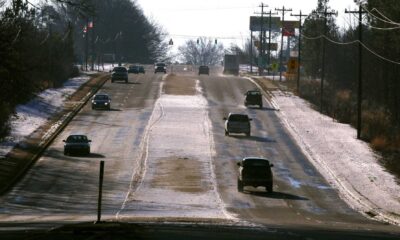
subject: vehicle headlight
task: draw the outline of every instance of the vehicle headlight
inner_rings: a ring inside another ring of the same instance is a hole
[[[106,102],[105,101],[105,105],[108,105],[110,103]]]
[[[95,103],[93,99],[91,102],[94,103]]]

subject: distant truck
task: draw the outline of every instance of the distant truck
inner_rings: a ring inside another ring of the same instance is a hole
[[[231,74],[238,75],[239,73],[239,63],[238,56],[236,55],[230,55],[226,54],[224,57],[224,67],[223,74]]]

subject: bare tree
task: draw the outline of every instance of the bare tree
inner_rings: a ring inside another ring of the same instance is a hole
[[[186,62],[197,65],[214,65],[218,63],[222,60],[224,53],[224,48],[222,44],[215,43],[209,38],[201,37],[195,41],[193,40],[189,40],[183,45],[178,48],[181,55],[181,59]]]

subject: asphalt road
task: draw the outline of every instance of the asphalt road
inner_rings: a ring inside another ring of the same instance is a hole
[[[180,90],[177,98],[165,92],[163,75],[149,72],[145,75],[130,75],[129,82],[106,83],[101,91],[110,94],[112,101],[112,111],[91,110],[90,105],[86,105],[15,188],[0,199],[0,225],[27,223],[63,224],[95,220],[97,211],[97,190],[99,161],[104,160],[106,166],[103,197],[103,218],[112,221],[160,221],[211,222],[217,224],[197,236],[204,237],[214,233],[218,225],[240,226],[238,229],[265,226],[279,230],[271,232],[279,234],[290,228],[300,232],[310,230],[310,236],[321,236],[321,232],[353,237],[362,232],[360,239],[376,239],[377,235],[395,239],[399,234],[399,228],[374,221],[349,208],[306,158],[280,122],[278,114],[264,98],[264,109],[244,108],[242,95],[248,90],[256,87],[251,82],[243,78],[219,75],[217,70],[211,72],[210,76],[201,75],[175,67],[174,72],[184,77],[178,88],[185,85],[190,93],[186,94]],[[246,187],[244,193],[239,193],[236,186],[237,172],[236,162],[247,156],[259,156],[269,158],[274,165],[274,193],[266,193],[263,188]],[[230,112],[248,113],[253,119],[251,137],[240,135],[225,136],[222,118]],[[63,156],[63,140],[71,133],[85,133],[93,140],[91,156]],[[171,226],[172,232],[187,231]],[[238,237],[233,230],[227,236]],[[177,237],[169,232],[171,239]],[[178,175],[184,178],[170,178]]]

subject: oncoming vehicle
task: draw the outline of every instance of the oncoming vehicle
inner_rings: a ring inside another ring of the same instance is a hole
[[[106,109],[110,110],[111,108],[111,98],[106,94],[96,94],[92,99],[91,104],[92,102],[92,109]]]
[[[145,74],[145,70],[143,66],[139,66],[138,68],[138,72],[141,73]]]
[[[139,73],[139,66],[135,65],[131,65],[130,67],[129,65],[128,72],[128,73],[132,73],[137,74]]]
[[[254,157],[246,157],[241,161],[236,164],[239,166],[239,174],[237,182],[237,187],[239,192],[243,191],[245,186],[251,186],[256,187],[261,186],[265,187],[268,192],[273,192],[273,175],[271,169],[274,166],[267,159]]]
[[[89,155],[90,153],[90,144],[91,140],[88,139],[86,135],[71,135],[66,139],[62,141],[66,144],[64,144],[64,155],[78,154],[82,154]]]
[[[200,66],[199,69],[198,75],[205,74],[209,75],[209,67],[207,66]]]
[[[155,65],[155,69],[154,73],[161,72],[166,73],[167,69],[166,71],[166,64],[164,63],[156,63]]]
[[[251,132],[251,128],[250,121],[252,121],[252,119],[248,117],[249,116],[245,114],[241,114],[229,113],[228,117],[222,119],[225,120],[225,135],[227,136],[231,133],[243,133],[247,135],[245,136],[250,136]]]
[[[123,80],[126,84],[128,81],[128,72],[126,68],[121,66],[117,66],[119,67],[114,67],[112,71],[111,78],[111,82],[112,82],[119,80]]]
[[[245,95],[244,105],[247,107],[249,105],[257,105],[261,108],[263,107],[262,96],[261,92],[258,90],[249,90],[251,91],[247,91]]]

